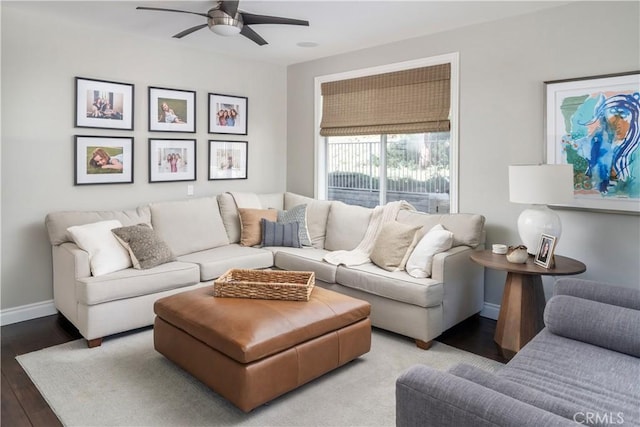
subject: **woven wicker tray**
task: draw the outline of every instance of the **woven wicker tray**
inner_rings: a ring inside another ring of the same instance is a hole
[[[214,297],[221,297],[249,298],[258,299],[271,299],[301,301],[308,301],[315,284],[315,272],[267,270],[231,269],[214,281]]]

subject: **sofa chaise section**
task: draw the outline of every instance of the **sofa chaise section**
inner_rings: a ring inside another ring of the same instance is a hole
[[[609,425],[640,426],[640,388],[637,383],[640,376],[640,336],[637,331],[640,320],[640,290],[627,288],[576,278],[557,279],[553,296],[547,303],[545,310],[545,328],[517,353],[514,358],[496,373],[487,372],[473,366],[457,365],[445,373],[423,366],[412,366],[398,378],[396,384],[396,423],[398,427],[419,426],[476,426],[480,425],[529,426]]]

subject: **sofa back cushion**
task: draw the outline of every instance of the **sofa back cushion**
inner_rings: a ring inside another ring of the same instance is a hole
[[[73,240],[67,231],[68,227],[94,223],[107,220],[118,220],[123,226],[127,226],[142,223],[151,224],[151,218],[150,210],[148,206],[143,206],[136,209],[117,211],[62,211],[49,213],[45,219],[45,223],[51,245],[59,245],[66,242],[73,242]]]
[[[206,197],[179,201],[159,202],[150,204],[152,226],[160,238],[168,244],[174,255],[179,256],[202,250],[208,249],[229,244],[229,240],[222,219],[216,197]]]
[[[299,205],[306,204],[307,208],[307,227],[312,246],[315,248],[323,249],[325,245],[327,222],[330,210],[333,203],[330,201],[318,200],[293,193],[287,192],[284,195],[284,209],[289,210]]]
[[[453,247],[464,245],[474,248],[483,243],[484,235],[483,231],[484,229],[485,217],[478,214],[430,214],[414,211],[401,210],[398,214],[397,218],[398,222],[414,225],[421,225],[424,233],[430,230],[436,225],[441,224],[446,230],[453,232]]]
[[[231,193],[226,192],[218,195],[217,198],[223,223],[230,243],[239,243],[241,236],[241,225],[236,203]],[[255,194],[260,203],[260,208],[265,209],[275,209],[280,210],[284,208],[283,197],[283,193],[269,193],[265,194]]]
[[[355,205],[351,205],[338,201],[333,201],[328,215],[324,248],[331,251],[340,250],[351,250],[357,247],[363,239],[369,224],[373,209]]]

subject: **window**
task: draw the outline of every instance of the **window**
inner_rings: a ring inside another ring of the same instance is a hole
[[[432,213],[457,212],[457,135],[456,131],[457,105],[457,54],[442,57],[316,78],[316,99],[318,122],[318,134],[316,155],[316,197],[370,207],[396,200],[407,200],[420,211]]]

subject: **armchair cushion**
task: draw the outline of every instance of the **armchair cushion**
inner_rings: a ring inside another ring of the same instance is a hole
[[[637,330],[640,323],[640,311],[632,309],[566,295],[556,295],[549,300],[545,308],[544,317],[545,325],[551,333],[634,356],[640,358],[640,335]]]

